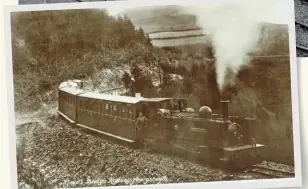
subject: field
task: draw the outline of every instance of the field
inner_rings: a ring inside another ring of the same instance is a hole
[[[150,33],[149,36],[151,39],[160,38],[167,38],[178,37],[182,37],[194,35],[201,35],[202,33],[202,31],[200,30],[190,30],[186,31],[181,31],[165,32],[160,32]]]

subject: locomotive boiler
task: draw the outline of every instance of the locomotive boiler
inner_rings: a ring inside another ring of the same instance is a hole
[[[144,140],[149,144],[148,146],[167,153],[175,153],[184,156],[195,157],[206,162],[216,163],[230,169],[244,168],[262,161],[263,150],[265,146],[257,143],[254,136],[254,130],[255,120],[248,118],[241,118],[233,116],[229,116],[228,109],[228,101],[221,101],[221,114],[213,114],[211,108],[203,105],[197,112],[191,108],[187,107],[187,99],[181,98],[150,98],[123,96],[116,96],[84,91],[82,88],[82,82],[74,87],[61,85],[58,90],[58,113],[64,118],[77,126],[88,129],[131,144],[136,143],[137,132],[136,127],[136,120],[140,111],[147,117],[148,123],[144,136]]]

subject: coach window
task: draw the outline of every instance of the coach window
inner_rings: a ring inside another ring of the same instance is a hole
[[[86,101],[88,102],[87,105],[88,105],[87,109],[92,112],[93,110],[93,102],[91,98],[90,98]]]
[[[87,110],[88,110],[88,104],[89,102],[87,98],[84,98],[84,109]]]
[[[99,100],[96,102],[96,111],[99,115],[101,111],[101,104]]]
[[[115,116],[118,117],[119,117],[119,105],[117,104],[114,106],[116,107],[115,112]]]
[[[121,104],[121,110],[120,114],[121,118],[125,118],[125,108],[124,104]]]
[[[103,101],[101,101],[100,106],[100,114],[103,114],[104,110],[104,105]]]
[[[94,111],[95,113],[99,113],[100,111],[100,107],[99,109],[100,105],[97,100],[94,100],[93,103]]]
[[[83,109],[86,109],[87,107],[87,99],[85,98],[81,98],[82,103],[83,105]]]
[[[121,111],[122,109],[121,116],[123,118],[125,118],[125,104],[121,104],[121,108],[122,106]]]
[[[126,108],[125,104],[122,104],[122,118],[126,119],[125,118],[125,108]]]
[[[88,112],[90,107],[90,102],[88,98],[85,98],[85,108]]]
[[[86,102],[84,98],[81,99],[82,108],[85,110],[86,108]]]
[[[132,106],[130,116],[132,117],[129,117],[133,120],[135,120],[134,115],[134,108]]]
[[[130,117],[130,109],[128,104],[126,107],[126,118],[129,119]]]
[[[116,104],[116,115],[117,117],[121,117],[121,105],[120,104]]]
[[[117,104],[117,114],[116,112],[117,116],[117,117],[121,117],[122,109],[121,110],[121,105],[119,104]]]
[[[105,114],[105,102],[103,101],[101,105],[101,110],[102,114]]]
[[[112,116],[113,114],[113,104],[111,103],[109,103],[109,115]]]
[[[72,96],[71,99],[71,103],[74,107],[75,103],[74,105],[75,100],[74,102],[74,96]]]
[[[95,100],[91,99],[91,105],[90,105],[92,113],[93,111],[94,113],[96,108],[95,105]]]
[[[119,104],[117,104],[117,110],[116,115],[117,117],[121,117],[121,110],[122,112],[121,105]]]
[[[120,103],[119,105],[118,103],[118,117],[122,117],[122,108],[123,108]]]
[[[96,105],[95,100],[91,99],[91,110],[94,114],[96,111]]]
[[[82,98],[79,98],[79,103],[78,103],[80,108],[84,108],[81,106],[83,105],[82,101],[83,103]]]
[[[107,114],[110,115],[111,115],[112,109],[110,102],[108,102],[108,106],[106,107],[108,107]]]
[[[128,107],[128,119],[131,119],[131,115],[132,111],[131,112],[131,107]]]
[[[112,115],[112,106],[110,102],[108,104],[108,115]]]
[[[129,118],[127,116],[127,105],[125,105],[127,104],[123,105],[123,118],[125,119]]]
[[[85,108],[83,107],[84,105],[83,100],[84,99],[80,98],[79,102],[79,106],[81,109]]]
[[[86,110],[87,108],[87,103],[86,98],[83,98],[82,102],[83,100],[83,109]]]
[[[105,114],[108,115],[109,115],[110,110],[108,109],[110,109],[110,105],[109,102],[106,102],[105,107]]]
[[[95,100],[91,99],[91,109],[92,113],[95,113],[96,111],[96,107]]]
[[[115,103],[113,106],[113,114],[111,115],[116,116],[117,111],[117,107]]]
[[[126,110],[125,112],[126,107],[125,104],[122,104],[122,118],[126,119],[124,118],[126,118],[125,114]]]

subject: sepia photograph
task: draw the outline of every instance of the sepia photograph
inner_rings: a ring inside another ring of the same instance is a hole
[[[257,0],[209,1],[181,1],[148,2],[140,1],[108,1],[104,2],[55,4],[48,8],[42,5],[7,7],[5,13],[7,54],[11,55],[8,60],[9,99],[11,104],[12,157],[16,167],[17,187],[21,189],[105,187],[139,185],[171,186],[168,184],[204,184],[210,187],[262,188],[296,186],[301,186],[301,166],[298,109],[295,23],[293,0]]]

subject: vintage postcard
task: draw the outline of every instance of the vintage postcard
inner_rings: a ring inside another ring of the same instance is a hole
[[[293,0],[261,0],[181,1],[117,1],[39,5],[19,5],[5,8],[6,49],[9,81],[8,86],[10,104],[12,157],[15,182],[18,188],[65,188],[104,187],[137,185],[143,187],[205,186],[213,188],[268,188],[294,186],[301,186],[301,158],[299,128],[296,50]]]

